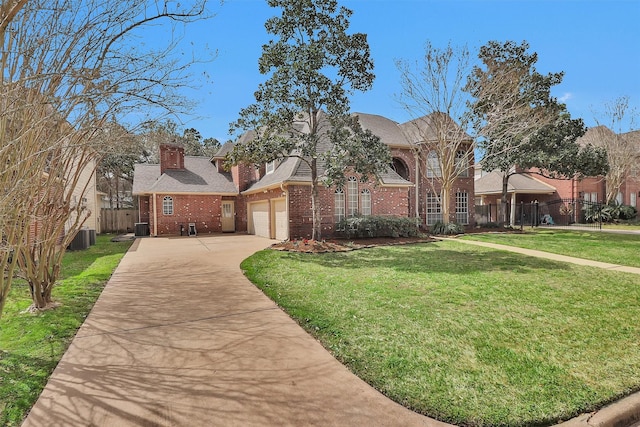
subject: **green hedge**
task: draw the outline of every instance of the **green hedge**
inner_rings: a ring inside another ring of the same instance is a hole
[[[430,230],[432,234],[437,235],[452,235],[463,234],[465,230],[463,226],[459,224],[455,223],[450,223],[446,224],[442,222],[438,222],[432,225]]]
[[[355,216],[341,220],[337,225],[337,230],[348,238],[395,237],[418,237],[420,233],[415,218],[388,216]]]

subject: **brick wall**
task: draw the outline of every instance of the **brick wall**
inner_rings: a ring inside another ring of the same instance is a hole
[[[181,223],[186,231],[189,223],[195,223],[198,234],[205,234],[221,232],[221,203],[222,197],[213,195],[186,195],[156,194],[157,222],[157,235],[179,235]],[[165,196],[171,196],[173,200],[174,211],[172,215],[163,215],[163,200]],[[151,214],[150,223],[150,228],[152,234],[154,231],[153,217]]]
[[[409,208],[408,187],[387,187],[375,186],[374,182],[363,183],[359,182],[358,193],[365,189],[369,189],[371,193],[371,201],[372,215],[383,215],[408,216]],[[290,238],[311,238],[313,225],[311,202],[311,186],[289,186],[289,230]],[[321,238],[327,238],[333,237],[335,233],[335,187],[328,188],[321,186],[319,190],[319,196],[321,211]],[[345,193],[345,200],[349,197]]]
[[[399,149],[395,148],[391,150],[391,157],[401,159],[408,169],[409,175],[408,180],[415,184],[416,180],[416,171],[414,154],[408,149]],[[416,187],[412,186],[408,191],[408,216],[415,217],[417,208],[416,203]]]
[[[473,158],[470,155],[468,168],[467,177],[459,177],[452,187],[449,197],[449,222],[456,222],[456,213],[455,209],[457,192],[466,192],[468,195],[469,225],[474,225],[475,223],[473,212],[475,195],[474,165]],[[441,188],[441,184],[437,178],[428,178],[426,175],[426,153],[420,156],[419,164],[420,170],[420,175],[418,183],[418,210],[421,220],[423,226],[426,227],[426,194],[431,193],[440,194]],[[415,215],[413,206],[415,203],[415,192],[410,199],[410,212]],[[413,171],[415,168],[415,162],[410,167]]]
[[[139,196],[139,208],[140,222],[146,223],[150,223],[150,215],[151,209],[150,200],[150,196],[146,195],[142,196]]]
[[[160,150],[160,166],[161,170],[160,173],[163,174],[167,170],[173,169],[174,170],[180,170],[184,169],[184,149],[180,146],[169,144],[161,144],[159,148]]]

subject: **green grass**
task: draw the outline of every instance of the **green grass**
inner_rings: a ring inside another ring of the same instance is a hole
[[[548,252],[598,261],[628,266],[640,267],[640,235],[615,234],[596,231],[570,231],[546,229],[539,229],[521,234],[506,233],[502,234],[491,233],[485,234],[470,234],[460,237],[463,239],[495,243]]]
[[[594,409],[640,388],[640,323],[640,276],[531,258],[516,254],[446,241],[418,245],[386,247],[342,253],[315,255],[263,250],[244,261],[242,266],[249,278],[355,373],[392,399],[420,413],[454,424],[480,426],[515,426],[551,424]]]
[[[15,281],[0,320],[0,426],[19,426],[28,411],[38,398],[50,375],[100,294],[106,282],[124,254],[132,242],[113,243],[108,235],[99,235],[96,244],[87,250],[66,253],[63,261],[62,279],[53,292],[53,299],[62,304],[57,309],[36,314],[25,313],[31,302],[27,285],[19,279]]]
[[[621,230],[628,230],[639,231],[640,229],[640,221],[639,223],[637,219],[632,222],[610,223],[606,223],[602,224],[602,228],[604,229]]]

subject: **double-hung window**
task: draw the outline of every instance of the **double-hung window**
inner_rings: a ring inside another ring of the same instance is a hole
[[[468,192],[456,192],[456,223],[463,225],[467,225],[469,222],[469,215]]]
[[[173,215],[174,211],[173,198],[170,196],[165,196],[163,199],[163,205],[162,203],[163,211],[163,215]]]

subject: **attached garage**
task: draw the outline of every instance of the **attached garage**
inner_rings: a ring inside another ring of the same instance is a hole
[[[249,233],[264,237],[270,238],[269,204],[268,200],[261,202],[257,202],[249,204]]]
[[[286,240],[289,238],[288,221],[288,215],[286,207],[286,199],[276,199],[272,200],[273,212],[274,235],[276,240]]]

